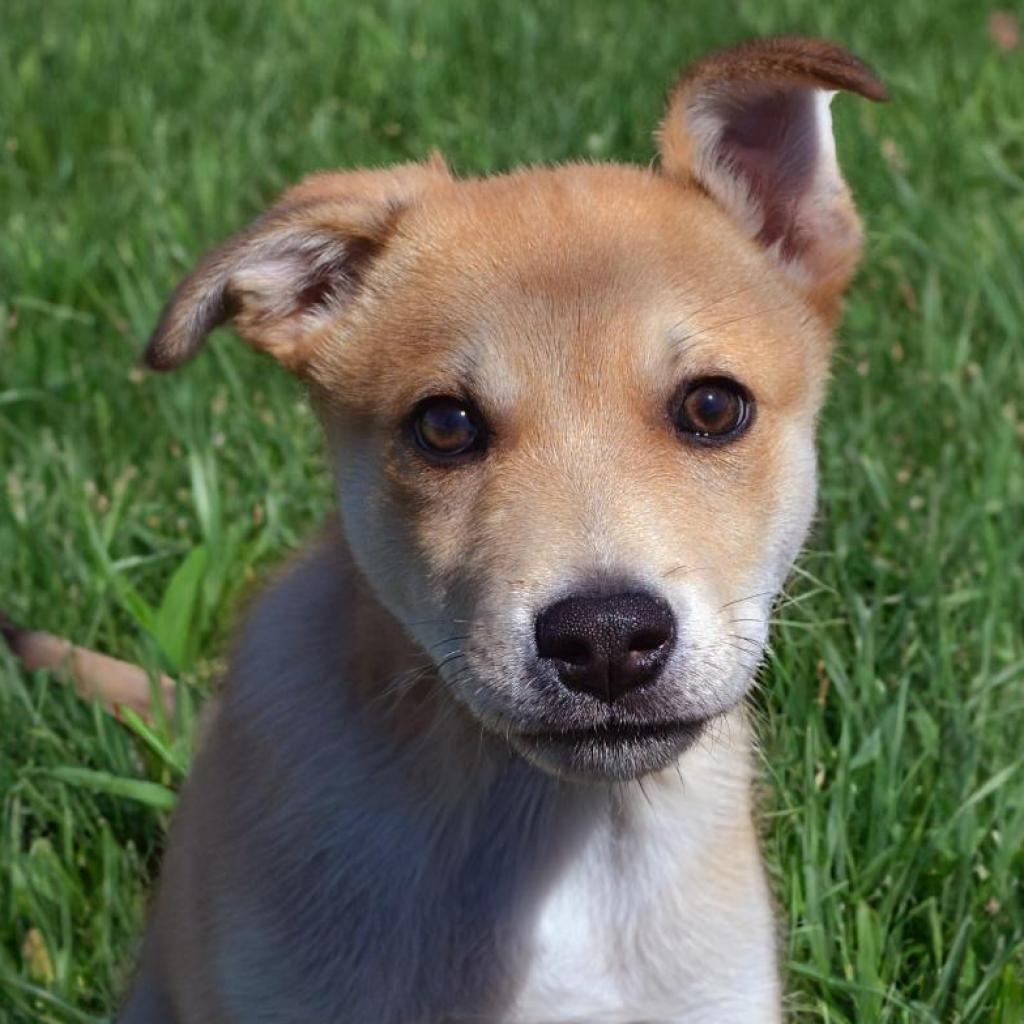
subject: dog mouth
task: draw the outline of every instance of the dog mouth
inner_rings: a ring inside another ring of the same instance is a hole
[[[523,731],[512,735],[509,740],[533,763],[558,775],[595,780],[628,780],[666,768],[699,739],[710,719],[675,719],[655,722],[603,722],[590,727]]]
[[[663,722],[641,723],[629,723],[607,722],[584,728],[522,732],[521,737],[533,742],[571,745],[591,743],[607,745],[611,747],[660,741],[673,738],[681,733],[702,731],[707,720],[672,720]]]

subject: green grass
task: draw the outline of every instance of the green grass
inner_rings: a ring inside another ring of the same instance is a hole
[[[170,798],[188,763],[191,720],[214,675],[240,592],[308,533],[328,505],[328,486],[314,425],[293,382],[224,334],[179,378],[149,378],[134,363],[163,297],[202,249],[246,222],[282,186],[315,168],[416,158],[439,146],[463,174],[580,156],[648,162],[663,90],[678,66],[710,47],[763,32],[810,31],[848,43],[883,71],[895,99],[887,108],[841,99],[835,106],[840,152],[869,228],[869,257],[852,295],[822,433],[822,510],[816,534],[782,605],[762,697],[765,845],[786,930],[784,946],[793,1019],[834,1022],[1024,1022],[1024,200],[1024,51],[1003,55],[987,39],[983,7],[962,0],[601,3],[566,2],[225,0],[216,4],[5,1],[0,42],[0,603],[13,617],[185,678],[182,720],[147,730],[117,723],[45,675],[30,676],[0,653],[0,1021],[95,1021],[108,1015],[121,988],[160,851]]]

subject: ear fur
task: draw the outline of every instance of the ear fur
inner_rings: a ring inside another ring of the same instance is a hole
[[[278,203],[244,231],[208,254],[179,286],[168,301],[146,349],[145,362],[157,371],[175,368],[195,355],[211,330],[232,319],[240,335],[256,348],[270,353],[289,369],[301,370],[313,336],[355,296],[368,266],[383,247],[404,208],[428,187],[451,177],[439,154],[426,163],[406,165],[386,170],[315,174],[285,193]]]
[[[667,111],[658,133],[663,173],[704,190],[806,290],[811,301],[830,319],[837,314],[841,296],[859,260],[862,234],[855,209],[837,163],[829,106],[835,91],[846,90],[878,102],[887,99],[886,89],[870,68],[844,49],[823,41],[796,36],[754,40],[706,58],[685,71],[670,94]]]

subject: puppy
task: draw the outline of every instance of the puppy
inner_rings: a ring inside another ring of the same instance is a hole
[[[881,101],[885,89],[870,70],[843,49],[812,39],[756,40],[698,62],[678,80],[659,131],[660,168],[580,164],[457,181],[441,162],[309,177],[242,234],[207,256],[172,296],[146,353],[151,366],[167,371],[196,354],[210,330],[225,322],[304,380],[325,431],[337,482],[338,522],[272,587],[244,626],[216,714],[181,801],[124,1024],[328,1022],[332,1024],[770,1022],[781,1019],[775,924],[751,813],[751,737],[742,705],[767,639],[769,610],[805,537],[815,504],[815,427],[828,373],[830,335],[861,250],[861,229],[836,161],[829,102],[838,89]]]

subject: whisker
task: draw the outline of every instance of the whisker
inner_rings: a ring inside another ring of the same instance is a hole
[[[800,305],[795,302],[790,302],[780,305],[756,310],[709,325],[695,332],[683,335],[676,344],[677,349],[702,336],[742,322],[774,313],[796,308]],[[683,326],[681,322],[678,326]]]
[[[457,659],[468,657],[461,651],[453,651],[440,660],[437,664],[438,673],[448,664]]]
[[[407,626],[428,625],[441,623],[444,624],[468,625],[471,620],[440,617],[438,618],[430,618],[415,620],[406,623]]]
[[[457,636],[449,637],[429,646],[427,649],[431,651],[444,644],[455,642],[460,642],[469,639],[468,635],[459,635]]]
[[[411,690],[416,683],[433,673],[435,666],[431,663],[427,663],[421,666],[413,668],[397,674],[374,696],[366,704],[367,708],[372,708],[384,701],[400,695],[402,691]]]
[[[733,633],[729,633],[728,636],[733,639],[751,644],[759,648],[760,648],[762,642],[754,638],[747,637],[740,634]]]
[[[742,597],[726,603],[719,608],[719,613],[730,607],[740,604],[744,602],[753,600],[770,595],[773,591],[764,591]]]
[[[636,781],[648,805],[653,808],[653,804],[643,784],[643,778],[637,778]]]
[[[680,564],[662,573],[663,578],[667,578],[680,573],[684,575],[695,572],[707,571],[711,571],[716,567],[712,566],[690,566],[684,563]]]
[[[671,331],[686,327],[693,318],[712,309],[723,302],[740,296],[760,286],[760,282],[755,281],[738,288],[734,289],[712,299],[701,306],[689,312],[687,320],[682,320],[673,325]]]

